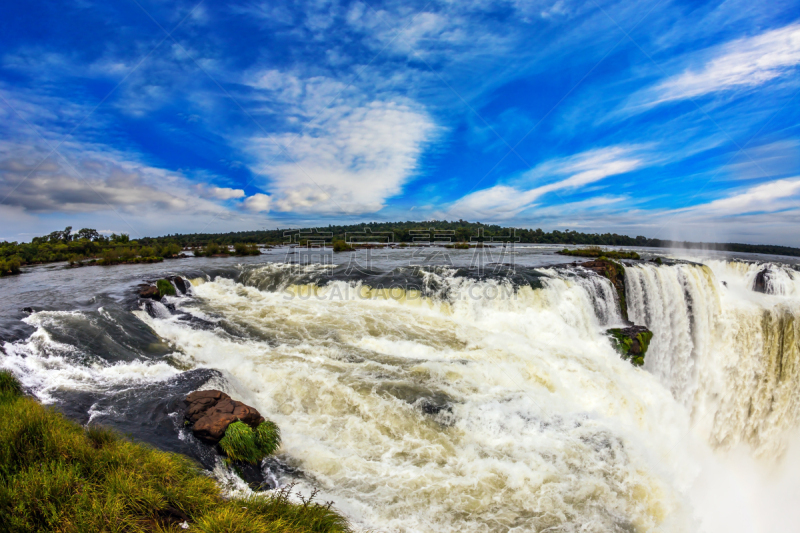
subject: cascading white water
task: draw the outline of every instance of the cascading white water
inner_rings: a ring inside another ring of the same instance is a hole
[[[654,373],[665,386],[669,388],[677,399],[687,405],[691,404],[696,388],[697,361],[710,350],[715,336],[715,318],[719,313],[719,300],[714,284],[713,275],[707,268],[687,264],[661,267],[652,264],[627,267],[625,272],[628,318],[636,324],[648,326],[655,334],[646,357],[645,368]]]
[[[752,292],[753,279],[761,267],[740,262],[709,261],[708,265],[682,264],[669,266],[639,265],[626,268],[626,285],[630,319],[651,329],[655,333],[644,365],[691,411],[694,425],[714,447],[729,448],[741,442],[750,445],[758,456],[778,457],[785,446],[788,433],[797,426],[800,413],[800,323],[800,304],[787,283],[772,296]],[[772,278],[792,281],[792,271],[782,267],[783,275]]]
[[[321,286],[322,266],[273,264],[245,268],[238,278],[197,278],[190,297],[167,299],[169,305],[146,305],[134,314],[176,350],[165,359],[130,358],[109,362],[90,349],[72,347],[72,333],[106,316],[80,312],[36,312],[24,320],[37,329],[26,341],[4,343],[3,367],[12,369],[42,400],[51,401],[58,390],[99,391],[172,378],[194,367],[222,370],[223,377],[212,384],[255,406],[280,426],[285,440],[279,458],[300,471],[301,488],[317,487],[361,527],[379,531],[727,531],[755,531],[754,520],[729,465],[720,463],[747,445],[746,455],[776,459],[785,448],[793,466],[791,433],[799,427],[798,299],[791,289],[794,270],[770,277],[784,284],[766,295],[751,291],[761,265],[707,260],[706,264],[640,265],[625,268],[629,318],[655,331],[644,369],[633,367],[614,351],[604,330],[622,323],[615,289],[606,279],[580,269],[541,269],[529,275],[532,286],[513,287],[505,278],[474,280],[444,266],[422,271],[417,290],[375,289],[362,282],[331,281]],[[768,505],[762,516],[789,515]],[[173,307],[200,320],[182,320]],[[711,513],[718,499],[726,502],[725,508]],[[783,495],[764,491],[774,503]],[[219,470],[216,474],[229,480],[233,474]],[[786,481],[786,495],[797,487]]]
[[[302,284],[268,292],[221,278],[194,287],[199,300],[184,307],[185,311],[225,316],[222,330],[196,330],[179,321],[138,315],[180,349],[182,365],[215,367],[227,373],[232,391],[278,423],[284,435],[283,458],[302,470],[337,505],[366,527],[389,531],[649,531],[690,531],[691,509],[682,490],[693,473],[684,446],[689,432],[686,415],[650,375],[620,359],[605,336],[594,308],[603,299],[608,323],[619,319],[609,310],[615,295],[607,280],[561,276],[551,269],[542,289],[512,288],[506,282],[455,277],[445,270],[431,274],[447,300],[412,292],[375,290],[357,283],[331,282],[323,287]],[[435,412],[418,408],[426,402],[439,406]]]

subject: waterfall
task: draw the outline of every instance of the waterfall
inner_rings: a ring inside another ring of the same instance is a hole
[[[800,314],[800,302],[788,296],[794,271],[772,265],[772,271],[781,271],[773,279],[787,281],[775,295],[764,295],[751,292],[753,278],[763,266],[734,262],[712,262],[708,265],[680,264],[659,267],[646,264],[626,267],[626,293],[631,321],[652,329],[654,336],[644,367],[656,376],[691,413],[693,424],[713,447],[729,448],[741,442],[747,443],[761,456],[778,454],[783,450],[787,431],[796,426],[800,412],[800,398],[796,393],[800,380],[800,332],[797,318]],[[721,281],[715,272],[728,279]]]

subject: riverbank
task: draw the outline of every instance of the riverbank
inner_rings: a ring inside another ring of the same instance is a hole
[[[88,532],[93,531],[170,532],[189,529],[208,533],[303,532],[337,533],[350,531],[347,520],[326,505],[314,502],[294,503],[289,500],[291,488],[243,499],[229,499],[222,496],[218,484],[188,458],[127,440],[110,429],[94,426],[84,428],[23,394],[20,384],[8,371],[0,371],[0,484],[0,516],[4,517],[0,530],[9,532],[62,531]]]

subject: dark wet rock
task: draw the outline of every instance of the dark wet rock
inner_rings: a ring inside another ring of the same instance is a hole
[[[189,282],[180,276],[171,276],[166,279],[172,282],[180,293],[185,295],[189,292],[189,288],[191,285]]]
[[[219,381],[222,375],[216,370],[196,369],[182,373],[167,380],[135,385],[125,383],[105,391],[90,391],[60,390],[53,393],[56,400],[53,406],[71,419],[81,424],[93,423],[112,427],[121,433],[165,451],[183,454],[200,463],[205,469],[213,469],[219,457],[214,447],[202,443],[186,432],[183,418],[184,400],[187,394],[212,380]]]
[[[158,301],[153,301],[149,300],[145,302],[145,312],[153,318],[168,318],[169,314],[169,310],[162,304]]]
[[[228,426],[233,422],[240,421],[254,428],[265,420],[256,409],[241,402],[236,401],[220,391],[214,390],[210,391],[198,391],[187,396],[185,401],[187,405],[186,418],[192,425],[192,430],[195,437],[204,442],[215,445],[223,437]],[[191,411],[191,419],[189,415]]]
[[[653,334],[649,329],[643,326],[632,326],[624,328],[613,328],[606,331],[611,337],[616,348],[623,358],[629,361],[636,366],[642,366]]]
[[[581,263],[580,267],[590,270],[610,280],[617,292],[620,306],[620,310],[623,320],[628,321],[627,305],[625,295],[625,281],[624,266],[620,263],[605,259],[599,259]]]
[[[766,265],[758,271],[754,280],[752,290],[756,292],[767,294],[771,294],[771,285],[769,282],[772,274],[771,269],[769,265]]]
[[[268,478],[265,474],[260,464],[251,464],[240,462],[236,462],[231,466],[238,476],[247,483],[251,490],[256,491],[263,491],[273,489],[277,487],[277,482]]]
[[[416,402],[423,413],[430,415],[436,415],[442,412],[452,413],[452,407],[448,404],[443,402],[437,398],[430,399],[424,398]]]
[[[149,284],[142,284],[138,286],[139,297],[145,299],[160,300],[161,296],[159,291],[157,287]]]
[[[26,313],[30,314],[34,313],[34,311],[32,307],[26,307],[22,308],[22,311]]]

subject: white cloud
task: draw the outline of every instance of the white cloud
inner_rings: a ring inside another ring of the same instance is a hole
[[[29,232],[52,231],[54,224],[72,225],[76,227],[102,227],[116,223],[116,230],[139,236],[161,232],[167,227],[172,231],[197,229],[207,220],[225,220],[228,226],[252,226],[254,215],[238,213],[218,204],[219,200],[242,198],[244,191],[200,183],[181,172],[155,167],[143,162],[139,154],[113,148],[100,141],[83,140],[67,135],[53,109],[57,109],[72,117],[86,117],[90,108],[56,98],[3,91],[3,97],[24,119],[4,106],[0,112],[0,224],[6,230],[3,238],[30,239]],[[88,120],[85,124],[90,131],[96,130],[97,121]],[[16,233],[23,229],[23,222],[26,233]]]
[[[715,216],[740,215],[752,213],[773,212],[789,208],[796,208],[800,203],[800,178],[796,178],[775,180],[752,187],[740,193],[686,209],[680,211],[703,216]]]
[[[255,212],[268,212],[270,209],[272,200],[270,196],[262,193],[257,193],[245,199],[243,203],[246,209]]]
[[[752,37],[735,40],[713,50],[710,56],[699,69],[688,68],[683,72],[660,83],[648,91],[649,105],[670,101],[692,98],[716,92],[738,88],[755,87],[791,72],[800,61],[800,24],[793,24]]]
[[[244,190],[240,189],[224,188],[212,186],[207,189],[209,196],[221,200],[228,200],[232,199],[243,198],[245,194]]]
[[[274,208],[280,211],[313,211],[323,213],[356,213],[373,212],[382,208],[388,198],[401,192],[403,186],[418,169],[418,162],[425,144],[432,138],[435,128],[428,115],[407,105],[390,102],[376,101],[355,107],[343,105],[333,108],[306,131],[299,135],[284,133],[269,137],[260,136],[250,140],[250,150],[259,162],[251,169],[267,178]],[[309,107],[316,108],[317,98],[310,98]]]
[[[515,217],[523,210],[532,207],[537,200],[544,195],[551,192],[574,190],[611,176],[627,173],[642,167],[644,162],[641,156],[637,155],[639,148],[618,146],[588,151],[574,156],[548,161],[523,174],[510,185],[501,184],[466,195],[454,203],[448,211],[450,216],[471,217],[478,216],[482,219],[505,219]],[[531,186],[561,176],[569,177],[533,187]]]

